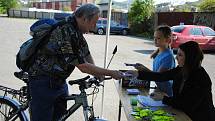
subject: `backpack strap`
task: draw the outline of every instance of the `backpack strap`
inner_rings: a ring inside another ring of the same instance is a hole
[[[46,45],[49,41],[50,36],[53,30],[54,30],[59,26],[61,26],[67,23],[67,21],[66,20],[62,20],[53,25],[46,35],[40,38],[35,38],[36,39],[43,39],[40,41],[33,41],[37,43],[34,45],[38,45],[35,47],[36,49],[30,58],[30,60],[28,64],[26,65],[26,69],[27,71],[34,62],[36,58],[36,56],[34,56],[38,51],[39,50],[41,49],[43,45]],[[32,37],[34,38],[34,36]]]
[[[53,31],[54,30],[59,26],[61,26],[69,22],[65,21],[67,20],[63,20],[59,21],[51,27],[51,28],[48,34],[47,34],[41,39],[45,39],[37,45],[39,46],[37,47],[40,47],[36,50],[38,51],[41,47],[42,45],[46,45],[49,41],[50,36]],[[36,52],[35,51],[35,53],[36,53]]]

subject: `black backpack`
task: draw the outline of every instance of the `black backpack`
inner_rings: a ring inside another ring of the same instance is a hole
[[[29,68],[33,63],[35,59],[35,55],[37,51],[41,48],[41,46],[48,43],[49,39],[49,37],[52,31],[59,26],[64,24],[68,21],[64,20],[60,21],[57,21],[53,19],[43,19],[36,21],[30,28],[30,34],[32,37],[32,38],[23,43],[20,48],[16,56],[16,64],[18,68],[25,72],[27,72]]]

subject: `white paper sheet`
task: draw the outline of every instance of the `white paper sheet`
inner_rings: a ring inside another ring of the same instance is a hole
[[[144,106],[151,106],[155,107],[168,106],[164,104],[163,105],[162,101],[156,101],[153,99],[147,96],[143,96],[139,95],[137,97],[139,103]]]

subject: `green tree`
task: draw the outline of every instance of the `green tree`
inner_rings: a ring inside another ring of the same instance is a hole
[[[0,0],[0,12],[3,13],[7,13],[8,14],[9,13],[9,9],[12,8],[16,8],[18,5],[18,1],[16,0]]]
[[[94,0],[96,4],[100,3],[102,1],[100,0]]]
[[[151,31],[148,29],[146,30],[145,28],[151,26],[153,28],[151,25],[151,18],[154,12],[153,0],[134,0],[134,1],[131,5],[130,12],[129,10],[128,16],[129,22],[131,26],[130,25],[131,29],[131,32],[139,34],[141,33]],[[141,28],[142,26],[143,28]]]
[[[68,6],[64,6],[63,9],[63,11],[71,11],[71,8]]]
[[[203,12],[215,12],[215,0],[203,0],[200,4],[199,6],[199,10]]]
[[[135,1],[131,4],[131,8],[128,15],[129,19],[130,22],[133,23],[140,23],[147,19],[149,19],[154,11],[153,0],[133,0]]]
[[[180,5],[175,7],[174,10],[176,12],[191,12],[191,6],[186,4],[182,5]]]

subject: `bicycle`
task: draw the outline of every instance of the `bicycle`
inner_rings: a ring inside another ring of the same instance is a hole
[[[22,72],[15,72],[14,75],[18,78],[24,81],[26,85],[17,90],[3,86],[0,85],[0,90],[4,91],[4,95],[0,97],[0,120],[3,121],[30,121],[28,117],[27,116],[27,109],[29,109],[30,103],[31,98],[29,94],[28,83],[28,74],[24,72],[20,71]],[[88,105],[88,101],[87,96],[92,95],[93,95],[99,92],[99,86],[103,86],[100,82],[99,80],[94,77],[86,76],[86,77],[79,79],[75,80],[71,80],[68,82],[71,86],[76,84],[79,85],[80,94],[72,94],[68,96],[64,97],[58,97],[67,101],[72,100],[76,101],[75,102],[64,114],[58,121],[64,121],[71,115],[80,107],[82,106],[83,108],[84,121],[107,121],[94,116],[93,104],[93,100],[91,106]],[[93,92],[91,94],[87,94],[85,90],[92,87],[93,88],[94,88]],[[110,78],[106,78],[103,80],[112,79]]]

